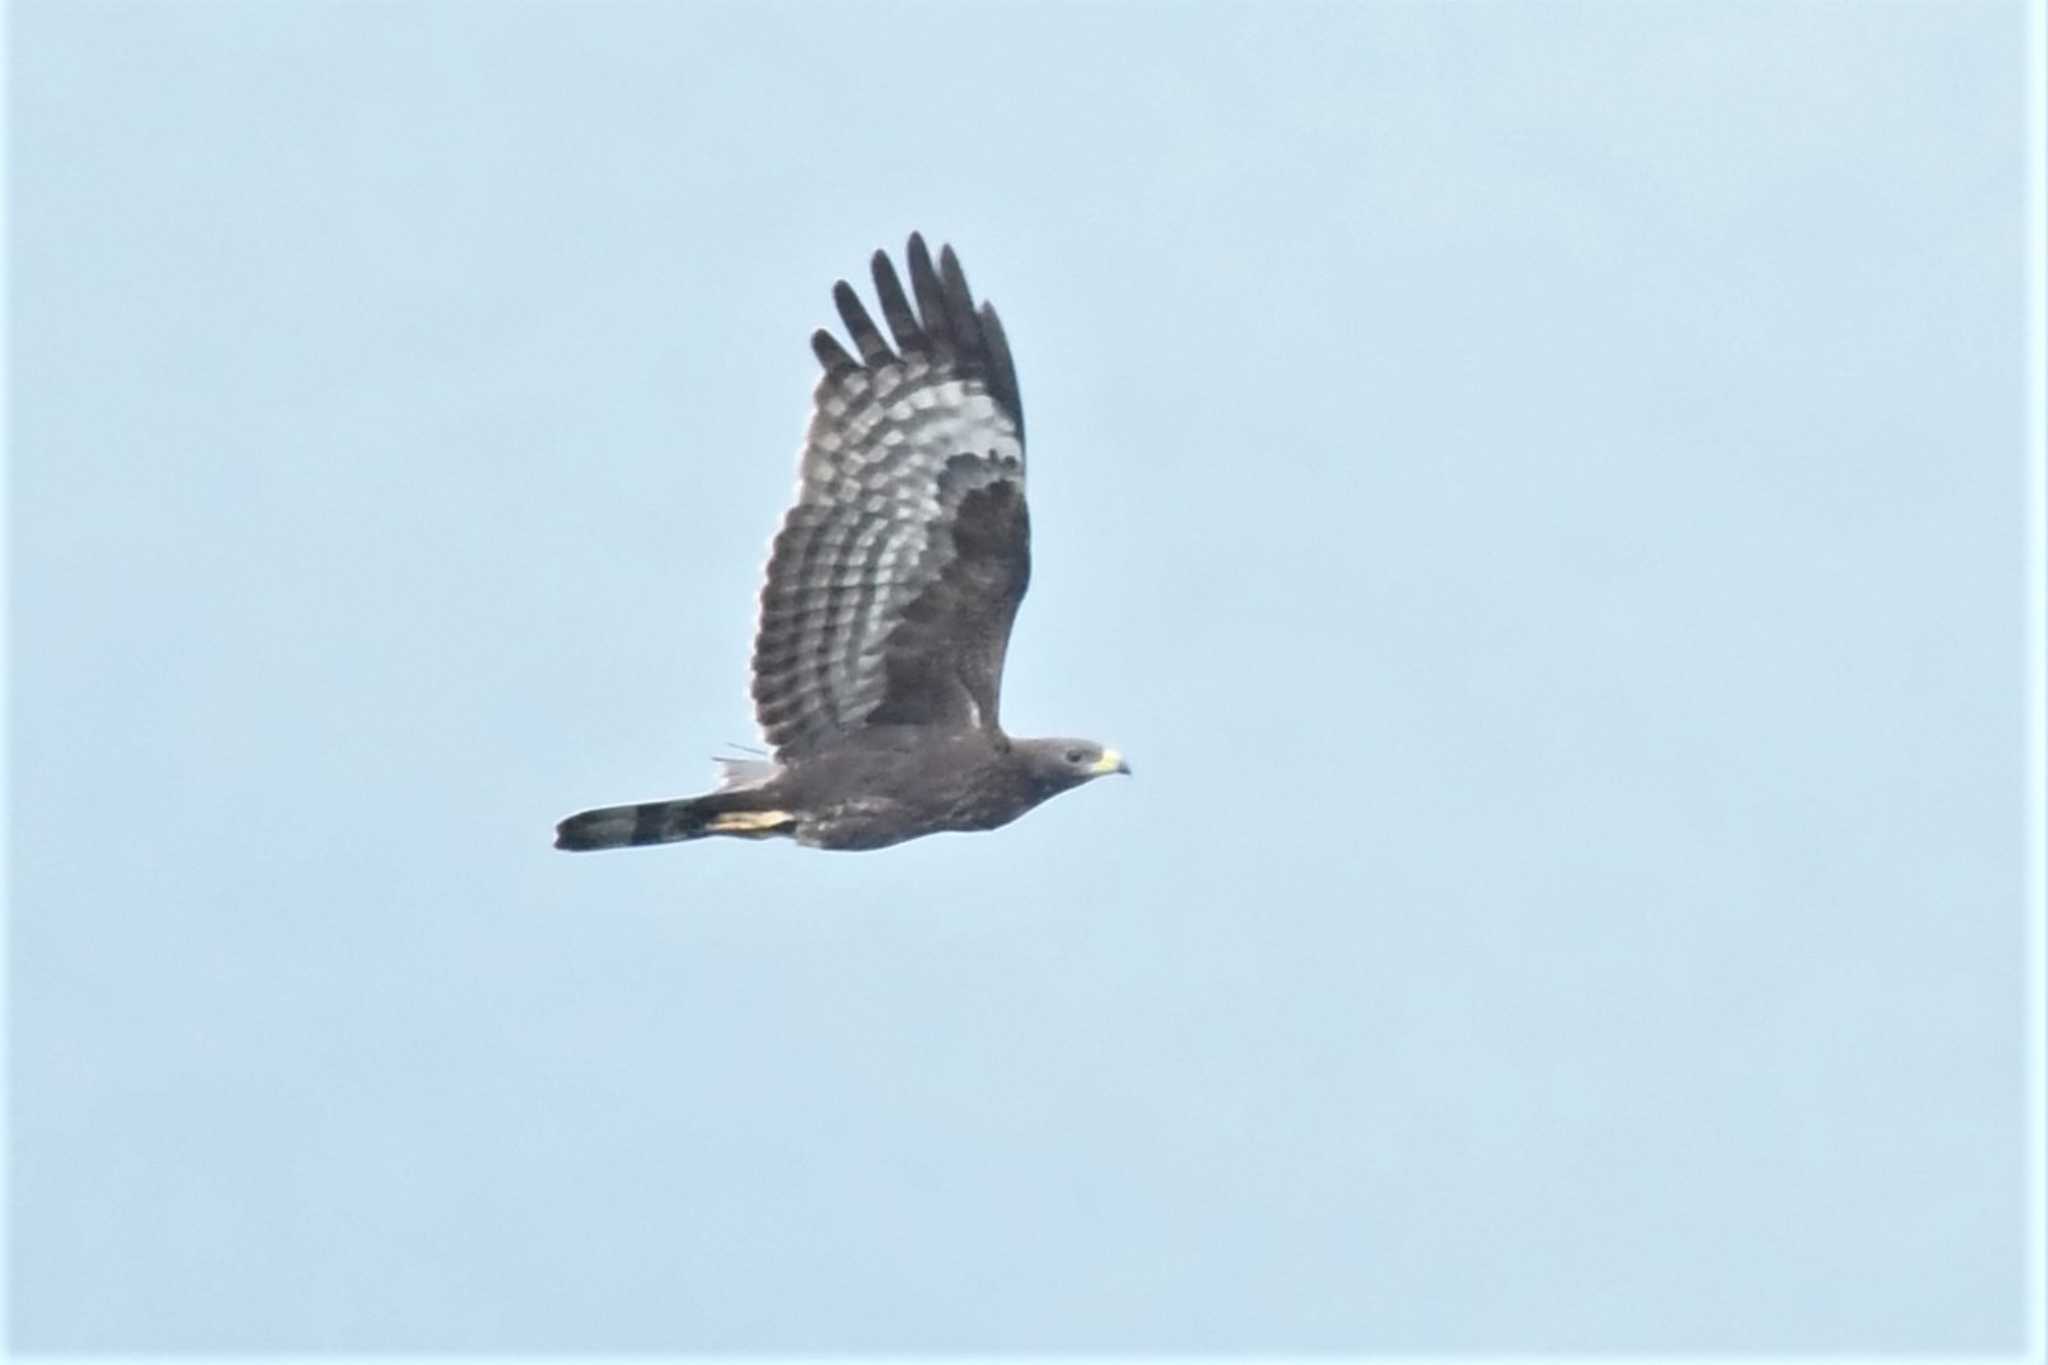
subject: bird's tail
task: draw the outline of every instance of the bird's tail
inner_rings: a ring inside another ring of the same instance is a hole
[[[594,809],[568,817],[556,826],[556,849],[582,851],[684,841],[715,835],[758,838],[794,833],[797,818],[787,810],[761,808],[758,791],[732,791],[691,798]]]

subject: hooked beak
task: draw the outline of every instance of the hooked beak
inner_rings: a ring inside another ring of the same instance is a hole
[[[1112,748],[1105,748],[1091,770],[1093,775],[1123,774],[1131,775],[1131,768],[1121,753]]]

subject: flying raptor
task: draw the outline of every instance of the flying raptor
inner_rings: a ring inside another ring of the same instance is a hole
[[[799,489],[770,550],[752,662],[752,699],[773,758],[722,760],[723,781],[704,796],[589,810],[558,824],[556,848],[586,850],[691,840],[707,836],[782,837],[826,849],[873,850],[932,833],[999,828],[1060,792],[1130,767],[1116,750],[1085,739],[1009,737],[999,723],[1000,686],[1009,634],[1030,573],[1023,416],[1009,347],[993,306],[975,303],[953,249],[942,247],[936,267],[920,235],[907,242],[908,294],[885,251],[872,257],[873,286],[891,336],[884,338],[851,285],[839,280],[832,294],[855,354],[825,329],[813,334],[811,346],[823,369],[799,463]]]

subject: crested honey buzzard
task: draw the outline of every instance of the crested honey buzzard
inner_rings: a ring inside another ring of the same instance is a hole
[[[885,252],[873,255],[872,280],[891,337],[883,337],[851,285],[838,281],[833,297],[857,355],[822,329],[811,346],[824,369],[800,460],[798,494],[774,540],[761,597],[751,693],[772,759],[724,760],[724,781],[706,796],[587,810],[557,825],[557,848],[586,850],[690,840],[706,836],[787,837],[810,847],[856,850],[880,848],[935,832],[994,829],[1067,789],[1129,768],[1118,751],[1081,739],[1012,739],[999,724],[1000,685],[1009,633],[1030,573],[1023,419],[1010,349],[992,305],[975,305],[954,251],[942,247],[936,267],[920,235],[908,241],[909,294]]]

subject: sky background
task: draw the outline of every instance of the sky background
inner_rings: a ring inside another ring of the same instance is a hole
[[[2024,1332],[2024,11],[2018,3],[1278,6],[44,3],[12,5],[11,1316],[16,1347],[44,1351],[2013,1351]],[[1030,426],[1037,569],[1009,660],[1006,725],[1116,742],[1138,774],[1060,798],[1006,830],[851,856],[727,841],[572,858],[549,848],[553,821],[581,807],[701,791],[714,749],[753,737],[744,678],[762,555],[788,496],[831,284],[915,228],[952,243],[1011,334]]]

